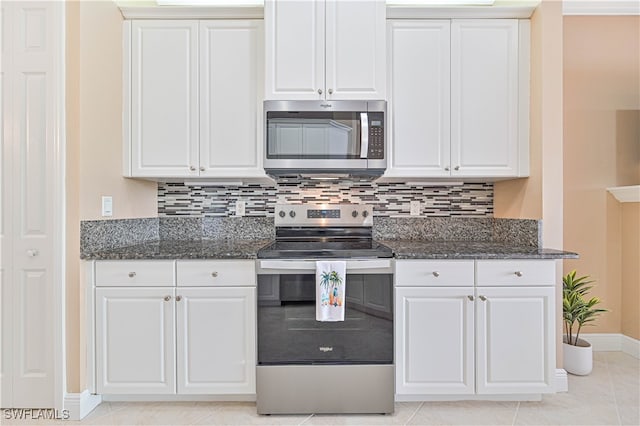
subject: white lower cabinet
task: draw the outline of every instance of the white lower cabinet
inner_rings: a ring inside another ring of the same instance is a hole
[[[244,287],[225,287],[223,288],[179,288],[176,302],[177,320],[177,392],[183,394],[236,394],[255,393],[255,367],[256,363],[255,328],[255,289]]]
[[[199,394],[222,395],[255,394],[256,334],[256,298],[255,275],[241,283],[239,278],[246,278],[245,269],[253,269],[254,261],[217,261],[189,263],[171,261],[165,276],[158,277],[159,284],[155,287],[122,286],[122,281],[141,277],[153,261],[96,262],[95,275],[95,350],[96,392],[100,394]],[[190,281],[181,281],[181,277],[196,277],[201,269],[207,267],[211,283],[208,287],[186,286]],[[223,266],[233,264],[237,269],[226,268],[219,279],[210,276]],[[168,261],[157,261],[158,268]],[[129,271],[118,278],[120,270]]]
[[[398,260],[396,264],[396,334],[396,393],[400,399],[420,398],[421,396],[527,394],[549,393],[554,391],[555,364],[555,312],[554,303],[555,287],[549,269],[555,268],[554,261],[475,261],[476,271],[494,270],[494,280],[498,281],[509,275],[514,277],[512,285],[499,284],[491,287],[492,277],[483,272],[480,282],[472,267],[474,261],[442,261]],[[536,277],[522,278],[527,275],[521,271],[535,271]],[[421,275],[424,284],[420,285],[418,279]],[[518,285],[519,279],[523,279],[524,285]]]
[[[175,392],[175,345],[173,288],[96,288],[96,341],[97,393],[104,394],[171,394]]]

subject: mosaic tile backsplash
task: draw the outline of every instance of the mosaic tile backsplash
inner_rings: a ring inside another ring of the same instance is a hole
[[[239,186],[194,186],[181,183],[158,183],[158,212],[160,217],[190,216],[197,217],[225,217],[235,215],[235,201],[243,199],[246,203],[246,215],[256,217],[273,217],[275,204],[286,203],[292,204],[323,203],[337,204],[341,203],[364,204],[373,205],[375,216],[386,217],[400,215],[409,215],[411,201],[420,201],[422,217],[493,217],[493,183],[469,183],[457,186],[420,186],[401,183],[377,183],[369,181],[345,180],[327,182],[304,179],[294,179],[279,182],[274,186],[254,184]]]

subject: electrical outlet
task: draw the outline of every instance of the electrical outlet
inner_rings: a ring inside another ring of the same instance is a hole
[[[102,196],[102,216],[104,217],[108,217],[113,216],[113,203],[112,196]]]
[[[410,215],[413,216],[419,216],[421,208],[420,201],[411,201],[410,204]]]
[[[244,200],[237,200],[235,204],[235,215],[238,216],[244,216],[245,214],[246,204]]]

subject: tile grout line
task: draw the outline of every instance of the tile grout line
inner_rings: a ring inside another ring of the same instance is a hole
[[[619,409],[617,400],[616,395],[615,385],[609,368],[609,360],[607,356],[605,356],[605,366],[607,374],[609,384],[612,394],[614,405],[618,422],[618,425],[622,425],[622,422]]]
[[[299,426],[302,426],[303,425],[308,421],[315,415],[313,413],[311,414],[307,417],[300,423],[299,422]]]
[[[424,406],[425,402],[426,401],[421,401],[420,405],[416,408],[412,414],[407,420],[404,424],[404,426],[407,426],[413,419],[416,415],[419,410]]]
[[[519,409],[521,402],[519,401],[517,401],[517,403],[514,415],[512,422],[512,426],[515,426],[518,415]]]

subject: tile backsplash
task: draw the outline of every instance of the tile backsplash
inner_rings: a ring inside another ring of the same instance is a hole
[[[410,201],[419,201],[421,205],[421,216],[432,217],[493,217],[493,183],[468,183],[457,186],[423,186],[400,183],[379,183],[358,180],[320,181],[305,179],[292,179],[278,182],[275,186],[255,184],[250,184],[239,186],[199,186],[180,183],[158,183],[158,212],[160,217],[190,216],[199,217],[217,216],[221,217],[234,216],[236,200],[244,200],[246,204],[246,215],[257,217],[274,217],[274,204],[281,203],[301,204],[312,203],[348,203],[373,205],[375,215],[384,217],[410,214]]]

